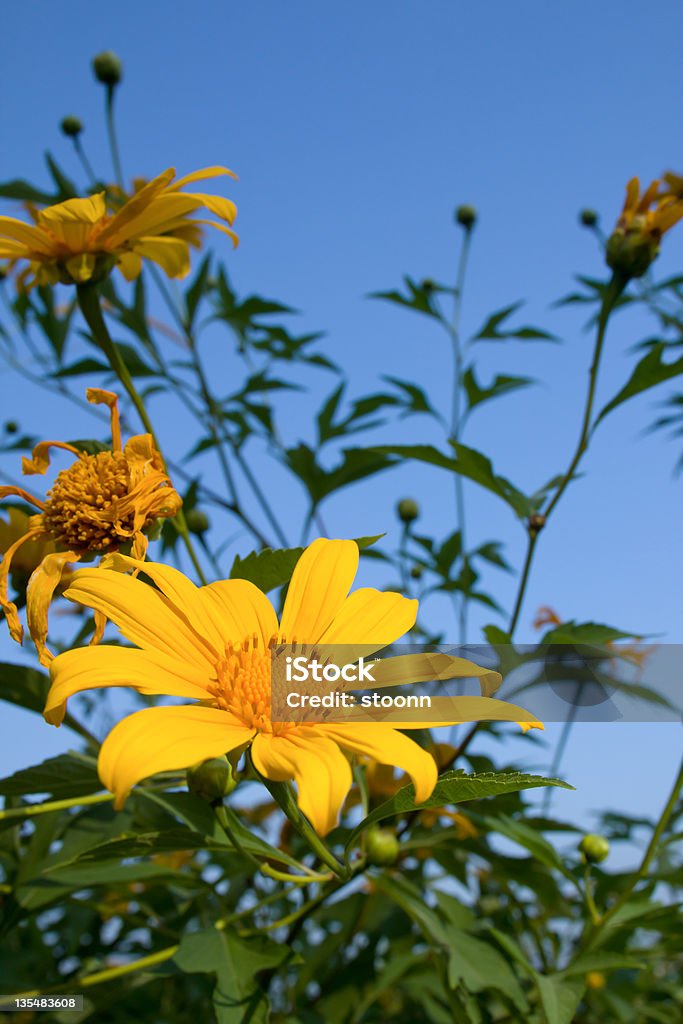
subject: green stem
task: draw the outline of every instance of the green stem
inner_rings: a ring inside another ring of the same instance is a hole
[[[107,792],[54,801],[49,801],[37,804],[24,805],[20,807],[0,810],[0,821],[12,819],[27,818],[37,815],[67,809],[78,806],[90,805],[114,800],[114,794]]]
[[[262,873],[275,880],[290,883],[298,886],[311,884],[313,882],[324,882],[329,880],[330,876],[317,873],[300,864],[302,875],[294,875],[280,871],[261,861],[244,847],[237,837],[230,821],[231,813],[223,804],[218,803],[214,807],[214,812],[219,823],[235,848],[243,857],[249,861]]]
[[[162,451],[143,401],[136,388],[119,350],[112,340],[102,314],[97,286],[91,283],[77,286],[77,297],[80,309],[96,341],[101,348],[136,410],[145,429],[151,436],[156,449]],[[176,528],[184,542],[194,568],[202,584],[207,585],[207,580],[191,540],[184,513],[181,507],[175,517]]]
[[[316,855],[340,878],[346,878],[348,871],[335,857],[315,831],[310,823],[299,809],[291,789],[287,783],[279,783],[273,782],[260,775],[254,767],[261,780],[297,831],[306,841]]]
[[[67,982],[37,990],[26,991],[9,997],[3,997],[4,1003],[18,999],[33,998],[44,994],[70,990],[74,988],[87,988],[113,980],[131,973],[158,965],[173,957],[179,949],[179,945],[174,945],[128,963],[109,968],[78,978],[73,978]]]
[[[624,905],[639,882],[645,878],[650,865],[656,855],[659,842],[677,805],[683,786],[683,761],[682,761],[667,802],[658,821],[639,867],[634,873],[614,904],[599,919],[587,936],[585,947],[593,945],[596,939],[606,926]]]
[[[78,136],[74,136],[73,139],[74,147],[77,155],[83,167],[91,185],[94,185],[97,180],[95,173],[88,159]]]
[[[124,190],[124,180],[115,127],[114,114],[114,99],[115,87],[108,84],[106,92],[106,113],[107,129],[112,158],[117,183],[122,190]]]
[[[529,531],[527,549],[515,603],[508,630],[511,639],[517,625],[521,610],[530,573],[531,566],[538,537],[538,531]]]
[[[584,895],[587,908],[593,925],[596,926],[600,920],[600,915],[594,900],[593,889],[593,882],[591,876],[591,866],[587,863],[584,873]]]

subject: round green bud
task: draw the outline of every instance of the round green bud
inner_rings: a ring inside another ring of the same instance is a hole
[[[403,522],[407,524],[414,521],[419,517],[420,511],[418,503],[414,499],[408,498],[404,498],[399,501],[396,507],[398,518]]]
[[[478,215],[475,207],[468,204],[462,204],[457,207],[455,211],[455,222],[467,230],[471,230],[477,220]]]
[[[208,516],[201,509],[193,508],[186,513],[186,520],[189,531],[193,534],[201,535],[209,529],[210,523]]]
[[[231,793],[238,784],[232,766],[225,757],[207,759],[188,769],[186,775],[188,790],[209,803],[219,800]]]
[[[17,422],[12,420],[9,420],[4,423],[4,429],[5,433],[10,434],[16,434],[19,428]]]
[[[436,286],[434,280],[430,278],[424,278],[421,285],[423,291],[429,293],[433,292]]]
[[[412,579],[416,580],[420,580],[423,575],[423,570],[422,566],[415,565],[410,568],[410,575]]]
[[[80,119],[72,114],[63,118],[60,124],[60,127],[63,134],[69,137],[77,137],[83,130],[83,125]]]
[[[389,829],[373,828],[366,834],[365,848],[368,863],[375,866],[390,866],[397,862],[400,850],[400,845],[395,832]]]
[[[596,834],[587,834],[582,839],[579,845],[579,849],[586,863],[597,864],[605,860],[609,853],[610,848],[608,840],[603,836]]]
[[[587,208],[580,211],[579,218],[581,225],[590,228],[595,227],[598,222],[598,215],[596,211]]]
[[[110,51],[104,51],[94,57],[92,63],[93,71],[98,81],[110,87],[116,86],[121,81],[122,75],[122,62],[114,52]]]
[[[607,241],[606,250],[606,261],[609,267],[618,272],[628,279],[642,277],[659,254],[659,241],[644,231],[635,231],[625,232],[621,230],[616,230]]]

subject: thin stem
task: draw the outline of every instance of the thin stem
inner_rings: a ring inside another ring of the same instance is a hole
[[[529,578],[531,566],[538,537],[538,531],[534,530],[530,530],[528,536],[527,550],[518,588],[515,604],[508,629],[508,632],[511,638],[517,626]]]
[[[301,812],[292,793],[291,788],[285,783],[279,783],[273,782],[258,773],[252,762],[254,771],[269,791],[297,831],[307,842],[313,852],[340,878],[347,878],[348,870],[335,857],[315,831],[310,823]]]
[[[106,92],[106,113],[107,129],[113,164],[117,183],[122,190],[124,190],[124,180],[115,126],[114,115],[114,99],[115,87],[108,84]]]
[[[460,252],[455,288],[453,316],[449,329],[453,350],[454,364],[451,416],[451,439],[456,443],[460,441],[461,425],[461,405],[463,374],[463,351],[460,334],[460,324],[462,311],[463,295],[471,238],[471,229],[467,228],[465,232]],[[461,540],[461,549],[463,553],[463,565],[467,569],[465,502],[463,477],[456,472],[455,481],[456,514]],[[461,645],[466,643],[468,599],[463,591],[459,605],[459,636]]]
[[[49,801],[37,804],[24,805],[20,807],[0,810],[0,821],[18,818],[27,818],[42,814],[68,809],[72,807],[101,803],[113,800],[114,794],[108,792],[54,801]]]
[[[596,927],[600,920],[600,915],[596,905],[593,893],[593,881],[591,875],[591,865],[587,864],[584,871],[584,895],[586,904],[592,924]]]
[[[143,401],[136,388],[129,371],[118,349],[112,340],[102,314],[97,286],[92,284],[77,285],[77,297],[80,309],[89,327],[134,406],[146,431],[151,435],[155,447],[161,454],[161,449]],[[202,584],[206,585],[207,580],[192,543],[183,510],[180,508],[175,517],[176,527],[184,542],[195,570]]]
[[[88,179],[90,184],[94,184],[97,180],[95,173],[87,157],[79,137],[74,135],[73,140],[74,148]]]
[[[137,971],[152,967],[164,962],[174,956],[179,949],[179,945],[174,945],[128,963],[109,968],[78,978],[72,978],[66,982],[36,990],[25,991],[9,997],[3,997],[4,1003],[20,999],[37,997],[43,994],[63,991],[75,988],[86,988],[107,982]]]

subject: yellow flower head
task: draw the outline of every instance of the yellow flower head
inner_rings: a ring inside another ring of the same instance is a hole
[[[134,784],[158,772],[179,769],[250,746],[252,762],[260,774],[273,781],[296,780],[300,807],[321,836],[333,829],[353,778],[346,754],[355,754],[403,769],[413,781],[417,802],[427,800],[437,780],[437,765],[431,754],[386,722],[278,722],[271,719],[271,651],[284,643],[362,646],[366,655],[393,643],[414,625],[418,601],[364,587],[348,594],[358,567],[359,551],[355,541],[320,539],[313,542],[302,554],[293,574],[280,622],[268,598],[249,581],[238,579],[220,581],[198,588],[176,569],[115,554],[104,559],[100,568],[78,570],[64,596],[107,616],[136,647],[106,646],[73,650],[57,656],[51,664],[52,683],[43,715],[50,724],[61,724],[69,696],[85,689],[130,685],[142,693],[194,699],[190,705],[149,707],[124,718],[103,741],[98,766],[103,784],[116,794],[116,806],[120,808]],[[540,724],[522,709],[491,698],[462,697],[462,721],[493,718]],[[409,655],[379,662],[391,666],[391,679],[401,682],[401,664],[428,673],[429,656]],[[450,675],[480,675],[487,671],[455,657]],[[125,572],[143,570],[154,587]],[[422,721],[400,725],[401,730],[424,727]]]
[[[112,449],[92,455],[69,444],[55,441],[41,442],[34,448],[31,459],[23,458],[23,471],[25,475],[44,474],[50,465],[50,448],[64,449],[76,456],[76,461],[58,474],[45,499],[41,500],[20,487],[0,486],[0,498],[16,496],[36,507],[40,513],[26,518],[26,530],[5,547],[0,567],[0,605],[6,617],[12,638],[21,644],[24,635],[15,606],[8,598],[8,577],[22,550],[37,542],[50,544],[30,578],[27,591],[27,620],[42,664],[49,664],[52,657],[46,646],[48,608],[66,566],[90,555],[118,550],[123,545],[129,545],[136,557],[143,558],[147,547],[146,529],[157,519],[175,516],[181,505],[181,499],[172,486],[161,457],[149,434],[131,437],[123,448],[116,394],[100,389],[87,389],[89,402],[108,405],[111,416]],[[97,616],[98,628],[95,639],[99,638],[105,620]]]
[[[159,265],[170,278],[185,277],[190,269],[189,246],[198,244],[200,225],[208,224],[226,233],[237,245],[237,237],[230,228],[236,216],[235,204],[221,196],[180,191],[193,182],[222,175],[236,176],[225,167],[209,167],[175,180],[175,170],[170,168],[139,189],[114,212],[108,206],[105,192],[85,198],[76,198],[33,212],[34,225],[11,217],[0,216],[0,257],[11,261],[28,260],[29,266],[21,278],[33,284],[81,284],[102,279],[116,264],[128,281],[139,276],[144,258]],[[192,215],[203,208],[225,223],[197,218]]]
[[[626,196],[623,208],[614,231],[607,242],[607,264],[627,277],[641,277],[658,255],[661,237],[683,217],[683,197],[675,192],[676,175],[666,175],[664,180],[674,179],[673,185],[661,193],[659,180],[653,181],[641,196],[640,180],[635,176],[626,185]]]

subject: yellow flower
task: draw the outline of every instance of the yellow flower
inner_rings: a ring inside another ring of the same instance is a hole
[[[677,175],[665,175],[668,186],[662,194],[659,180],[654,180],[642,194],[639,180],[636,176],[627,183],[625,202],[614,231],[608,240],[606,253],[608,265],[628,277],[641,277],[659,253],[660,238],[683,217],[683,199],[676,189]]]
[[[111,417],[112,449],[91,455],[67,443],[52,441],[41,442],[34,448],[31,459],[23,458],[23,471],[25,475],[44,474],[50,465],[50,448],[64,449],[77,457],[71,466],[59,473],[45,500],[38,499],[20,487],[0,486],[0,499],[15,495],[39,509],[39,514],[26,518],[26,530],[5,547],[0,567],[0,605],[6,617],[12,638],[21,644],[24,630],[19,621],[16,605],[9,600],[7,583],[12,566],[17,564],[18,553],[37,542],[54,545],[45,551],[29,581],[27,591],[27,621],[42,664],[48,665],[53,657],[46,646],[49,604],[62,578],[66,566],[89,555],[117,550],[123,544],[129,544],[136,557],[143,558],[147,547],[146,529],[157,519],[174,516],[181,506],[181,499],[172,486],[161,457],[148,433],[132,437],[122,446],[117,398],[113,392],[90,388],[86,393],[89,402],[108,405]],[[105,619],[97,614],[94,643],[100,638]]]
[[[174,181],[175,170],[170,168],[142,187],[115,212],[109,211],[104,191],[86,198],[71,199],[32,213],[36,224],[31,225],[12,217],[0,216],[0,257],[11,261],[26,260],[30,263],[21,280],[29,279],[31,284],[82,283],[102,279],[116,264],[128,281],[140,276],[143,258],[155,261],[171,278],[183,278],[190,270],[189,244],[197,244],[199,225],[208,224],[226,233],[237,245],[237,237],[230,228],[236,216],[236,207],[231,201],[221,196],[180,191],[184,186],[193,182],[222,175],[236,176],[225,167],[208,167]],[[191,215],[204,208],[225,223],[199,219]]]
[[[399,767],[412,778],[418,803],[427,800],[437,780],[437,765],[430,754],[386,722],[292,723],[271,720],[271,651],[285,643],[363,645],[364,655],[380,650],[407,632],[415,623],[418,601],[364,587],[348,594],[358,567],[359,551],[355,541],[319,539],[311,543],[295,566],[280,622],[268,598],[249,581],[237,579],[218,581],[199,589],[176,569],[115,554],[104,560],[100,568],[78,570],[65,596],[106,615],[137,648],[107,646],[73,650],[60,655],[51,664],[52,684],[43,715],[50,724],[61,723],[68,697],[85,689],[129,685],[143,693],[195,699],[192,705],[151,707],[134,713],[118,723],[102,744],[98,766],[102,783],[116,795],[116,806],[120,808],[134,784],[160,771],[184,769],[198,762],[251,746],[251,757],[258,772],[272,781],[296,780],[300,807],[321,836],[333,828],[353,778],[345,751]],[[496,718],[537,722],[521,709],[490,698],[462,697],[463,719]],[[453,657],[451,671],[441,677],[484,675],[487,670]],[[379,663],[393,665],[393,678],[399,677],[402,658],[391,658]],[[124,573],[142,569],[154,586]],[[415,665],[421,656],[407,655],[407,666]],[[412,723],[401,728],[417,728],[425,723]]]

